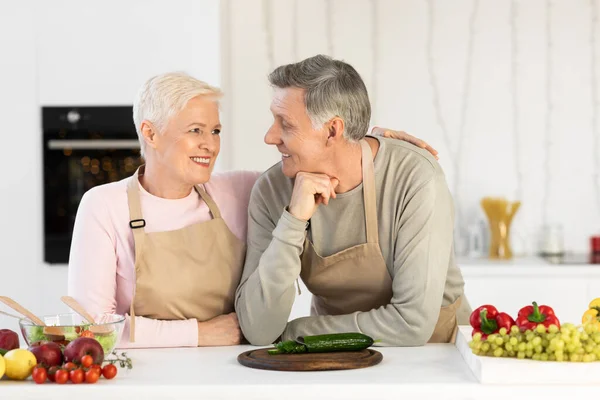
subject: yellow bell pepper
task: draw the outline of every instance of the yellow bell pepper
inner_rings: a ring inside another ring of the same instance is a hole
[[[590,302],[589,306],[587,311],[585,311],[582,317],[582,323],[590,323],[600,328],[600,298],[596,298]]]

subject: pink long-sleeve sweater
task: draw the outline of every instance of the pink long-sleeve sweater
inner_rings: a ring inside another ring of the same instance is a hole
[[[133,234],[128,224],[130,220],[127,197],[127,186],[130,178],[96,187],[86,192],[81,201],[76,217],[69,261],[68,284],[68,293],[82,304],[91,313],[117,313],[126,316],[126,323],[118,347],[123,348],[197,346],[198,332],[196,320],[162,321],[136,316],[136,343],[129,342],[129,312],[135,280],[134,272],[135,258]],[[213,175],[208,183],[203,186],[217,204],[228,227],[239,239],[246,242],[247,212],[250,192],[260,173],[239,171]],[[208,207],[194,189],[187,197],[180,199],[165,199],[150,195],[140,184],[140,192],[142,213],[146,221],[146,232],[157,232],[181,229],[186,226],[211,219]]]

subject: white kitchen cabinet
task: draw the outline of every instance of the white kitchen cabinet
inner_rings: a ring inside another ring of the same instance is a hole
[[[580,323],[582,314],[593,297],[598,297],[600,285],[600,265],[554,265],[538,258],[526,258],[509,261],[499,261],[464,259],[458,260],[465,280],[465,292],[473,308],[483,304],[492,304],[498,307],[500,311],[506,312],[515,317],[520,308],[535,301],[539,304],[545,304],[552,307],[562,322]]]
[[[75,0],[38,1],[36,10],[39,87],[39,100],[42,105],[130,105],[140,85],[148,78],[156,74],[172,71],[185,71],[200,79],[215,85],[220,84],[220,43],[219,0],[108,0],[96,3],[82,2]]]
[[[586,288],[587,290],[587,295],[586,297],[590,300],[594,299],[595,298],[600,298],[600,278],[595,278],[597,279],[590,279],[590,280]],[[589,300],[586,304],[586,308],[589,303]]]
[[[561,322],[569,322],[578,323],[590,300],[587,294],[585,278],[577,277],[539,277],[530,275],[518,276],[504,276],[491,274],[487,277],[465,277],[465,292],[473,309],[483,304],[491,304],[497,307],[499,311],[506,312],[515,319],[520,308],[531,304],[535,301],[540,305],[548,305],[552,307]]]

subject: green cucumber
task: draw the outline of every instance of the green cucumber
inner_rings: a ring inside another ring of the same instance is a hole
[[[305,346],[308,353],[334,352],[341,351],[357,351],[365,349],[373,345],[375,341],[370,337],[361,333],[339,333],[335,334],[329,334],[310,336],[302,336],[297,338],[296,342]]]

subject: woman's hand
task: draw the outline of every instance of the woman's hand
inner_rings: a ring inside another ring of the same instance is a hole
[[[242,332],[240,328],[236,313],[232,312],[232,313],[221,315],[207,321],[202,322],[198,322],[198,346],[228,346],[240,344],[243,338]]]
[[[438,151],[436,150],[424,141],[413,136],[403,131],[397,131],[385,128],[375,127],[372,130],[372,134],[394,139],[403,140],[408,142],[416,146],[424,149],[428,151],[438,160]]]

